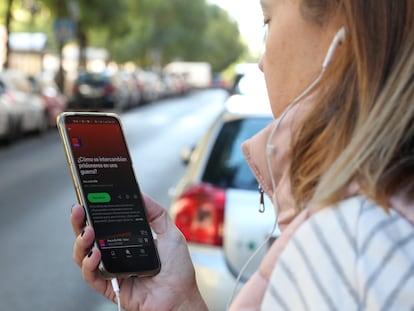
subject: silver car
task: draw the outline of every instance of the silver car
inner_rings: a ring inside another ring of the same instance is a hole
[[[11,98],[6,93],[0,82],[0,138],[1,142],[11,143],[18,135],[18,128],[19,115],[14,106]]]
[[[267,208],[264,213],[259,213],[261,194],[256,180],[249,168],[241,151],[241,143],[249,138],[269,124],[273,119],[266,97],[250,97],[243,95],[232,95],[227,102],[225,110],[218,117],[194,150],[187,154],[188,169],[186,174],[171,193],[173,197],[170,212],[176,224],[188,241],[191,255],[196,271],[197,281],[202,294],[208,305],[210,310],[225,310],[229,300],[255,271],[269,246],[266,240],[275,225],[274,210],[265,194],[264,197]],[[252,256],[262,243],[262,247]]]
[[[13,70],[8,70],[0,72],[0,88],[7,98],[12,101],[14,119],[14,123],[13,127],[16,132],[26,133],[35,131],[41,133],[48,129],[48,117],[41,98],[40,95],[36,94],[26,75],[21,72]]]

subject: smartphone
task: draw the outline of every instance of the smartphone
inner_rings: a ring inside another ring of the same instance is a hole
[[[57,117],[57,125],[64,147],[75,189],[78,201],[84,207],[88,224],[94,228],[95,234],[95,245],[100,249],[102,256],[99,266],[99,270],[104,278],[110,279],[116,277],[152,276],[160,272],[160,261],[150,226],[147,220],[142,195],[135,174],[119,116],[113,113],[79,112],[64,112]]]

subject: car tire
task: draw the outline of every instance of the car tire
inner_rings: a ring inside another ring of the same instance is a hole
[[[16,141],[21,138],[22,135],[21,122],[19,118],[14,118],[10,117],[8,121],[8,130],[7,134],[4,138],[4,142],[7,144],[10,144]]]
[[[48,130],[49,126],[49,116],[47,111],[44,111],[40,120],[38,127],[38,133],[41,134],[45,133]]]

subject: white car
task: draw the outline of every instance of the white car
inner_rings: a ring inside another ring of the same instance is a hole
[[[2,142],[11,143],[18,134],[17,125],[19,118],[19,116],[15,110],[11,99],[4,91],[0,83],[0,139]]]
[[[226,109],[218,117],[194,150],[187,154],[188,170],[175,189],[171,189],[172,201],[170,212],[177,226],[183,233],[189,243],[190,253],[196,270],[197,282],[203,296],[211,310],[220,311],[226,309],[227,303],[257,268],[272,241],[280,234],[276,227],[271,240],[266,239],[274,230],[275,220],[274,209],[266,195],[264,195],[266,208],[264,213],[259,213],[261,193],[256,180],[242,155],[241,144],[270,123],[273,119],[266,97],[250,97],[243,95],[232,95],[227,102]],[[263,244],[262,248],[252,257],[256,249]],[[243,268],[248,261],[247,267]],[[260,112],[260,107],[264,107]]]
[[[45,132],[48,128],[48,116],[43,104],[41,96],[36,94],[26,75],[18,71],[10,70],[0,72],[0,87],[8,98],[12,101],[13,112],[15,117],[15,131],[24,133],[36,131],[37,132]]]

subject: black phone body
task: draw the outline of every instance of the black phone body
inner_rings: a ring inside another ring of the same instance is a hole
[[[109,279],[115,277],[150,276],[157,274],[160,269],[160,261],[150,226],[147,220],[144,208],[144,203],[138,183],[135,176],[131,159],[121,124],[119,116],[112,113],[65,112],[59,115],[57,124],[62,139],[79,203],[84,206],[87,221],[95,230],[95,245],[100,249],[102,256],[99,269],[104,278]]]

